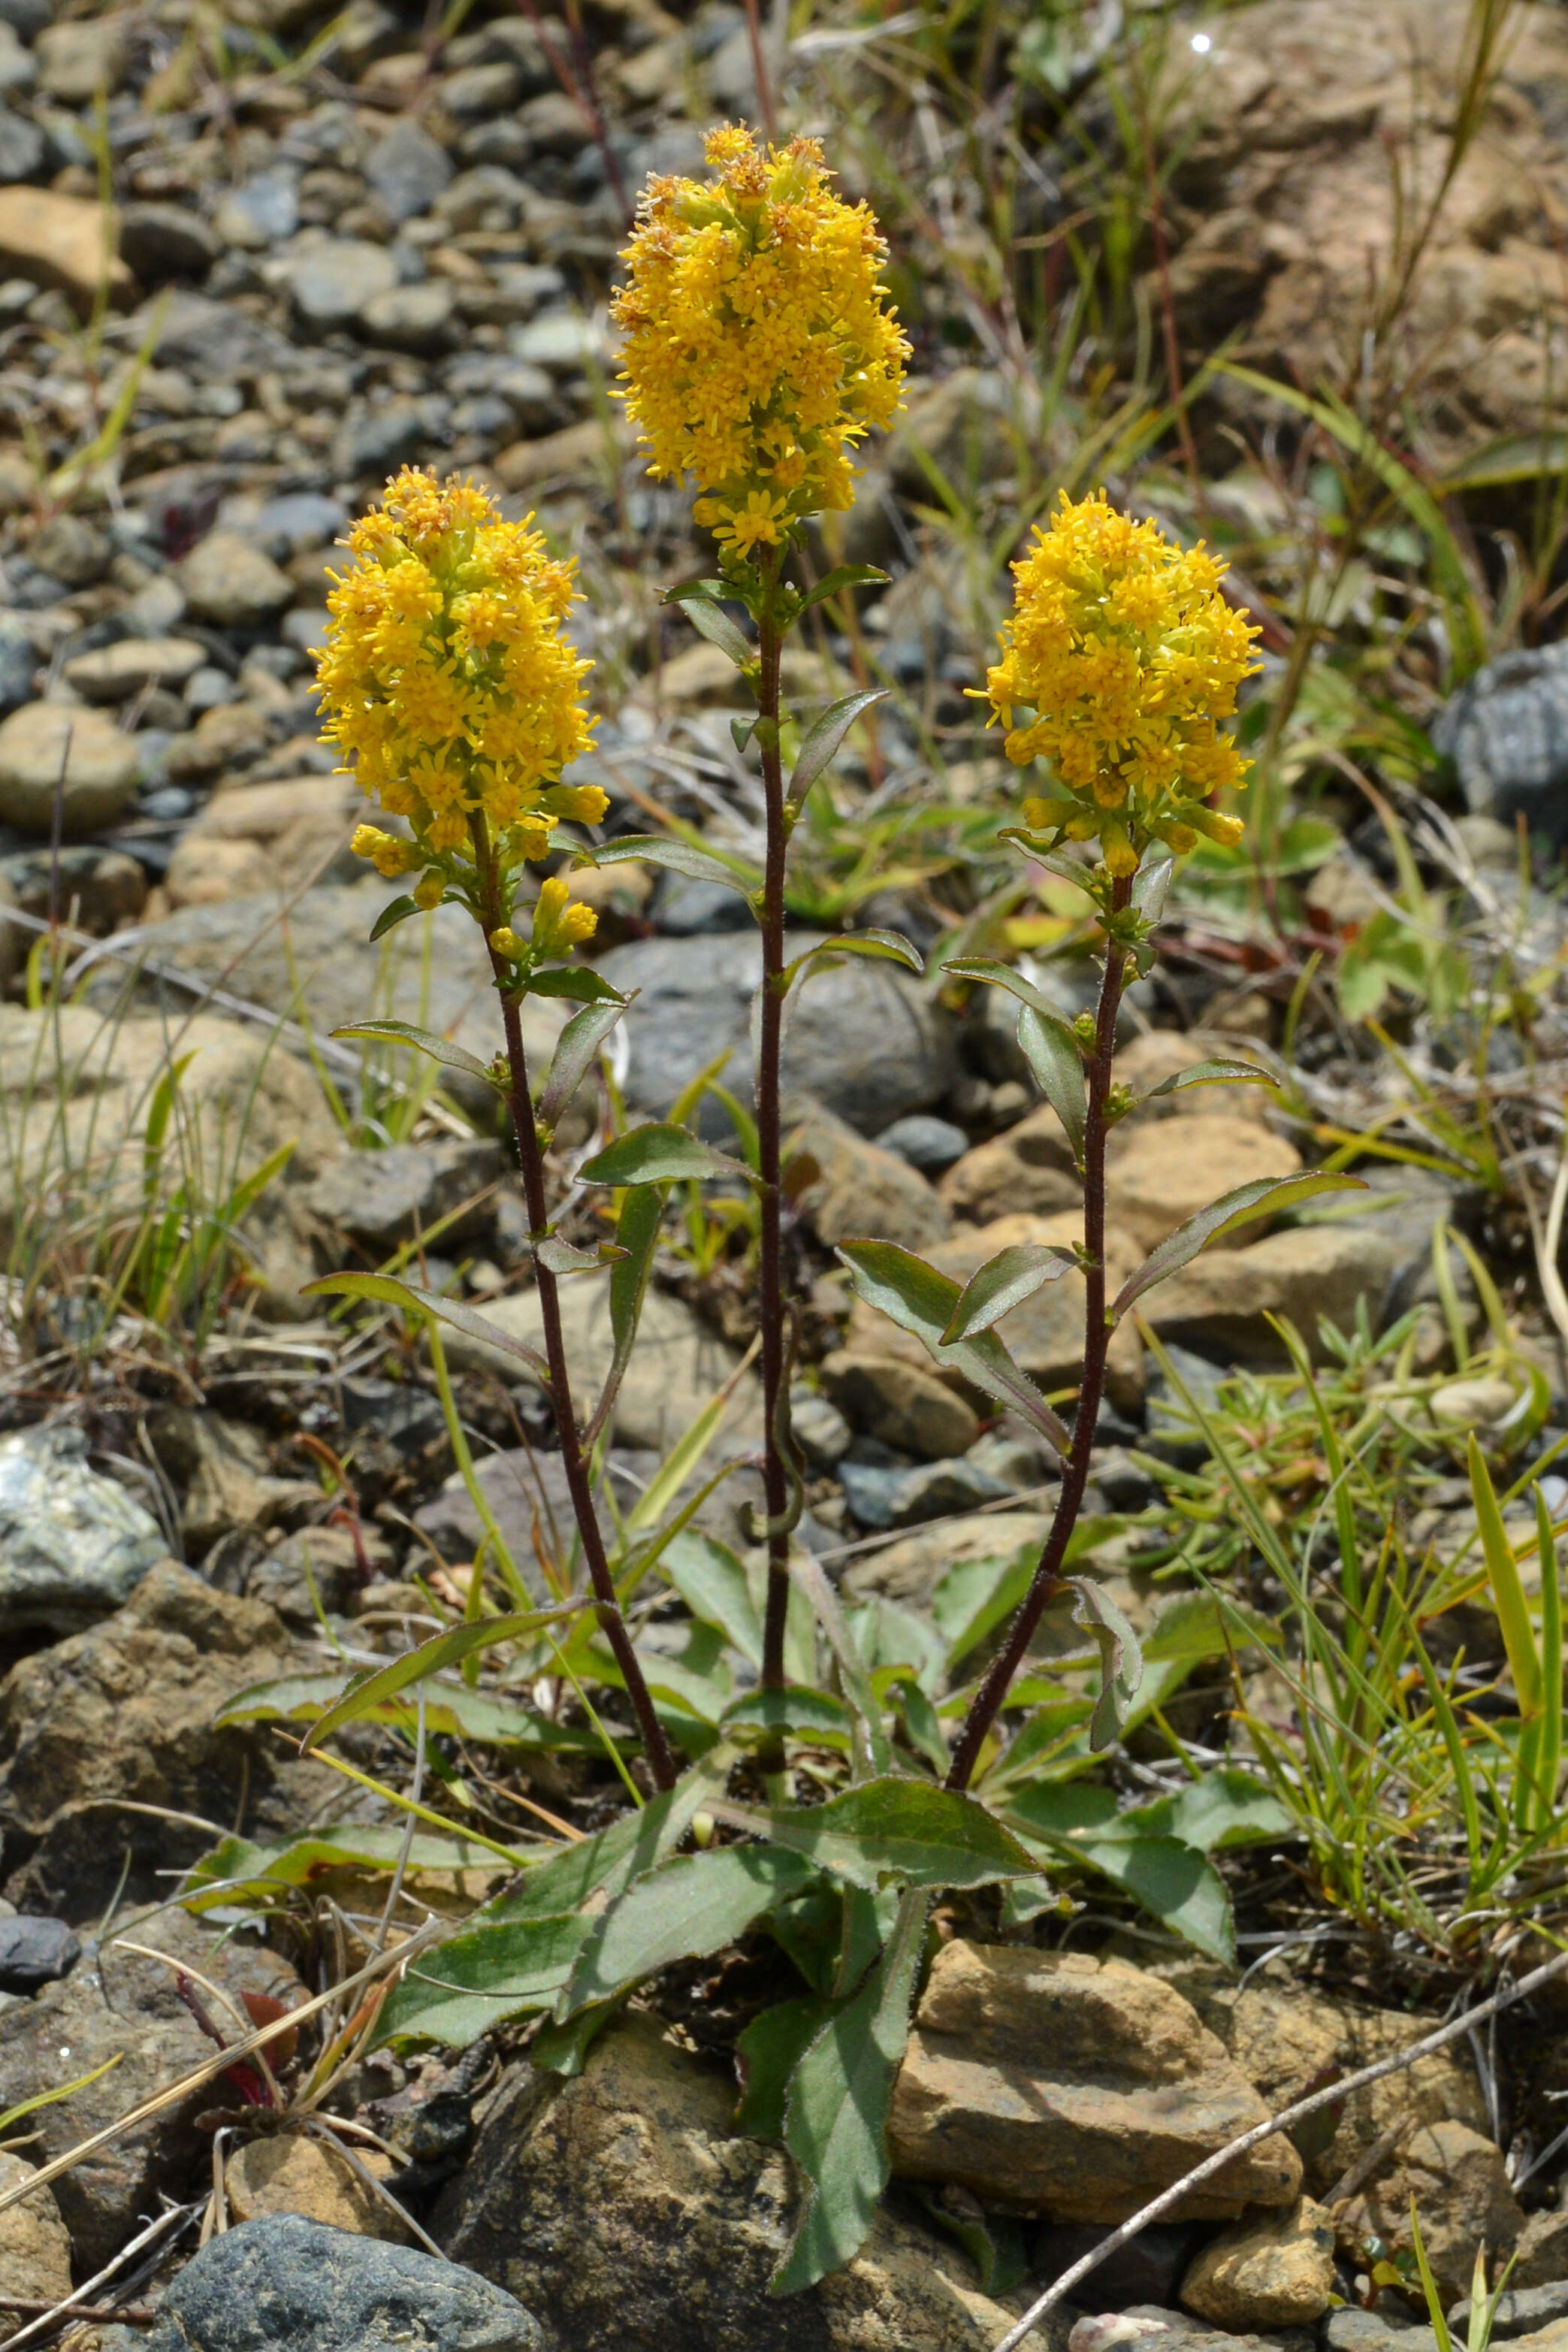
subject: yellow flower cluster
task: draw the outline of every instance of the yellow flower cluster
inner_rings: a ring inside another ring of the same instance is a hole
[[[324,733],[353,759],[361,787],[387,814],[409,820],[413,842],[366,824],[357,831],[352,846],[391,877],[441,861],[473,859],[475,817],[482,815],[504,868],[547,855],[558,822],[598,823],[609,803],[599,787],[560,785],[560,771],[591,741],[580,686],[588,667],[561,633],[573,595],[571,565],[549,559],[539,533],[503,520],[490,499],[473,486],[405,467],[388,486],[382,507],[356,522],[345,542],[354,561],[328,594],[332,630],[319,663],[319,685],[329,712]],[[428,874],[416,895],[422,904],[439,903],[440,876]]]
[[[649,449],[655,477],[693,476],[702,494],[695,513],[739,560],[759,544],[779,546],[804,515],[852,505],[853,471],[847,452],[870,429],[887,426],[897,406],[908,348],[878,278],[887,251],[867,205],[848,204],[831,192],[818,142],[803,138],[763,152],[744,125],[716,131],[706,142],[711,183],[660,176],[650,181],[626,254],[631,281],[616,296],[612,315],[624,334],[623,396]]]
[[[988,671],[985,693],[1005,729],[1007,755],[1018,766],[1046,757],[1054,770],[1054,793],[1025,803],[1025,822],[1037,833],[1058,828],[1071,839],[1099,838],[1111,873],[1129,876],[1153,838],[1189,850],[1199,833],[1225,844],[1240,838],[1240,821],[1202,805],[1218,790],[1243,785],[1247,765],[1220,723],[1235,711],[1238,686],[1252,670],[1255,631],[1218,592],[1224,566],[1201,546],[1186,551],[1166,541],[1156,524],[1132,520],[1096,493],[1073,505],[1063,493],[1060,509],[1014,569],[1017,584],[1014,616],[1002,636],[1003,658]],[[1013,725],[1015,705],[1034,712],[1030,723]]]

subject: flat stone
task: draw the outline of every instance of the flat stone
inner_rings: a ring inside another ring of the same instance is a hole
[[[1403,2308],[1393,2294],[1384,2294],[1378,2311],[1364,2311],[1348,2305],[1329,2313],[1322,2325],[1322,2338],[1326,2352],[1437,2352],[1437,2336],[1430,2327],[1422,2328]]]
[[[1113,1130],[1107,1176],[1108,1214],[1113,1224],[1130,1234],[1145,1250],[1153,1250],[1182,1223],[1233,1187],[1256,1180],[1283,1178],[1301,1170],[1301,1156],[1292,1145],[1255,1122],[1214,1112]],[[1266,1221],[1258,1221],[1259,1234],[1267,1231]]]
[[[925,1462],[905,1470],[892,1470],[843,1460],[837,1471],[852,1515],[862,1527],[873,1531],[915,1527],[933,1519],[945,1519],[1007,1496],[1014,1490],[977,1464],[961,1455],[954,1459]]]
[[[852,1235],[875,1236],[920,1254],[950,1234],[950,1218],[932,1187],[904,1158],[867,1140],[833,1114],[813,1108],[794,1124],[783,1145],[784,1179],[795,1209],[829,1248]]]
[[[302,324],[320,333],[350,325],[372,297],[391,290],[398,282],[397,262],[386,247],[364,240],[337,239],[309,249],[292,263],[288,278],[288,290]]]
[[[123,79],[128,61],[127,22],[123,17],[108,16],[50,25],[39,33],[35,43],[42,86],[50,96],[76,108],[90,104],[100,91],[112,98]]]
[[[413,285],[394,287],[373,295],[361,306],[357,318],[361,330],[372,343],[423,356],[449,350],[456,337],[456,289],[446,279],[434,278]]]
[[[0,274],[19,274],[44,287],[59,287],[81,311],[89,308],[105,277],[105,244],[101,210],[95,201],[15,184],[0,189]],[[122,304],[134,297],[134,279],[127,265],[116,257],[108,263],[107,278],[110,299]],[[61,26],[57,31],[88,29]]]
[[[178,205],[157,202],[138,202],[126,205],[120,220],[119,254],[142,285],[155,284],[171,278],[203,278],[223,251],[223,239],[198,212]]]
[[[288,2213],[256,2219],[210,2240],[168,2287],[152,2333],[141,2338],[149,2352],[543,2352],[544,2339],[529,2313],[507,2294],[467,2271],[416,2249],[395,2246]]]
[[[940,1196],[953,1215],[985,1223],[1010,1214],[1051,1215],[1072,1209],[1082,1199],[1082,1183],[1075,1171],[1068,1140],[1054,1112],[1043,1105],[1003,1134],[968,1150],[947,1168],[939,1186]]]
[[[7,716],[11,711],[34,699],[34,677],[37,669],[37,657],[30,635],[13,614],[0,615],[0,717]]]
[[[402,116],[371,149],[364,168],[367,181],[395,220],[402,222],[427,211],[453,181],[455,167],[443,147],[411,116]]]
[[[444,1253],[483,1232],[495,1219],[495,1189],[506,1171],[506,1157],[497,1142],[476,1139],[399,1146],[346,1155],[320,1175],[304,1195],[304,1204],[313,1215],[350,1234],[380,1259],[440,1224],[439,1245]]]
[[[248,628],[263,626],[293,600],[296,588],[287,573],[245,534],[236,530],[220,530],[210,532],[180,565],[180,582],[193,615],[222,627]]]
[[[1568,2275],[1548,2282],[1521,2287],[1510,2285],[1493,2309],[1490,2340],[1497,2341],[1531,2336],[1554,2324],[1568,2321]],[[1472,2305],[1468,2295],[1446,2315],[1459,2341],[1467,2336]]]
[[[629,2352],[989,2352],[1023,2307],[981,2294],[967,2260],[952,2243],[883,2204],[874,2213],[864,2243],[844,2269],[783,2302],[769,2297],[767,2285],[800,2216],[802,2181],[781,2147],[735,2133],[733,2074],[668,2041],[653,2019],[614,2023],[592,2046],[581,2074],[570,2082],[514,2064],[477,2111],[476,2147],[462,2173],[441,2192],[429,2224],[452,2256],[509,2288],[563,2347],[612,2346]],[[1066,2331],[1028,2338],[1028,2352],[1064,2346]]]
[[[1186,2001],[1158,1979],[1115,1962],[954,1940],[937,1951],[894,2093],[887,2141],[896,2176],[964,2185],[983,2200],[1068,2221],[1118,2222],[1228,2141],[1266,2118],[1268,2110]],[[1301,2161],[1287,2140],[1275,2135],[1185,2198],[1171,2219],[1235,2219],[1247,2205],[1290,2206],[1300,2192]]]
[[[333,541],[348,527],[349,510],[340,501],[319,491],[289,491],[266,501],[247,525],[247,535],[275,561],[285,563],[290,557]]]
[[[63,1920],[37,1915],[19,1914],[0,1919],[0,1988],[11,1994],[32,1994],[47,1983],[68,1976],[80,1957],[81,1945],[75,1932]]]
[[[1209,2242],[1194,2259],[1183,2281],[1180,2298],[1187,2309],[1230,2332],[1312,2326],[1327,2311],[1335,2284],[1333,2221],[1328,2212],[1303,2197],[1289,2209],[1237,2223]]]
[[[276,164],[254,174],[222,197],[214,216],[214,227],[225,245],[244,250],[266,251],[292,236],[298,224],[298,170],[290,163]]]
[[[1540,648],[1511,652],[1483,667],[1458,689],[1438,716],[1432,731],[1437,748],[1454,761],[1471,813],[1511,824],[1522,813],[1530,831],[1558,849],[1568,840],[1568,644],[1555,643]]]
[[[36,124],[10,109],[0,110],[0,186],[29,181],[43,173],[47,151],[43,134]]]
[[[89,1469],[86,1433],[68,1425],[54,1425],[0,1437],[0,1633],[6,1637],[40,1629],[60,1635],[77,1633],[122,1606],[149,1569],[168,1556],[168,1545],[157,1522],[124,1486]]]
[[[34,2302],[51,2308],[72,2292],[71,2241],[53,2191],[46,2185],[0,2213],[0,2291],[24,2304]],[[37,2168],[9,2150],[0,2152],[0,2194],[8,2194],[35,2175]]]
[[[847,1565],[843,1589],[859,1598],[877,1594],[920,1608],[928,1604],[934,1589],[950,1568],[985,1559],[1004,1560],[1025,1547],[1037,1554],[1049,1530],[1050,1519],[1042,1511],[1021,1508],[975,1515],[945,1523],[941,1528],[911,1534]]]
[[[94,585],[105,578],[113,559],[113,545],[107,533],[82,517],[65,510],[51,517],[35,535],[27,551],[32,563],[75,589]]]
[[[1294,1324],[1313,1358],[1321,1357],[1320,1318],[1343,1331],[1354,1329],[1358,1306],[1364,1300],[1375,1330],[1379,1325],[1385,1292],[1405,1257],[1396,1242],[1370,1227],[1322,1225],[1283,1229],[1244,1249],[1207,1251],[1145,1297],[1140,1308],[1157,1331],[1195,1345],[1219,1348],[1237,1360],[1272,1360],[1281,1350],[1268,1317],[1284,1317]]]
[[[225,2167],[225,2184],[232,2223],[242,2224],[269,2216],[294,2215],[330,2229],[398,2243],[411,2242],[411,2234],[392,2206],[371,2189],[331,2142],[294,2133],[243,2143]],[[361,2160],[386,2167],[388,2160],[367,2149]]]
[[[120,815],[134,795],[137,762],[133,742],[104,712],[89,708],[39,702],[23,706],[0,723],[0,820],[24,832],[47,836],[52,830],[57,795],[60,798],[62,832],[68,839],[101,829]]]
[[[927,1114],[915,1114],[895,1121],[874,1140],[881,1149],[897,1155],[932,1179],[946,1171],[968,1148],[967,1133],[948,1120]]]
[[[207,658],[204,649],[192,640],[172,637],[149,639],[127,638],[73,658],[64,666],[65,682],[90,703],[116,704],[159,684],[178,691]]]
[[[1420,2126],[1406,2137],[1380,2176],[1352,2198],[1338,2216],[1341,2230],[1359,2235],[1377,2234],[1395,2254],[1414,2249],[1409,2219],[1414,2198],[1428,2260],[1446,2309],[1471,2283],[1475,2254],[1480,2247],[1513,2246],[1525,2221],[1510,2183],[1503,2154],[1490,2139],[1461,2123],[1446,2120]]]
[[[924,1367],[897,1357],[855,1349],[832,1351],[818,1370],[822,1390],[852,1427],[902,1452],[932,1460],[965,1454],[979,1434],[979,1420],[966,1401],[942,1381],[929,1360]]]

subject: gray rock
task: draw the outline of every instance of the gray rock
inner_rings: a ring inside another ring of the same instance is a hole
[[[1510,822],[1521,812],[1531,832],[1559,848],[1568,840],[1568,640],[1540,648],[1510,653],[1485,666],[1453,696],[1432,728],[1433,742],[1455,764],[1471,813]]]
[[[348,524],[348,510],[340,501],[318,491],[288,492],[266,502],[250,521],[248,534],[273,560],[282,562],[291,556],[333,541]]]
[[[88,702],[111,704],[126,701],[157,683],[179,689],[204,666],[206,656],[203,646],[192,640],[174,638],[130,638],[74,657],[64,666],[66,683]]]
[[[862,1134],[875,1134],[899,1116],[925,1108],[946,1094],[955,1069],[950,1017],[912,976],[885,962],[852,958],[835,968],[810,975],[793,1001],[784,1055],[785,1085],[811,1096]],[[746,1101],[751,1091],[750,1003],[759,973],[759,949],[754,935],[698,940],[653,940],[632,942],[601,958],[599,968],[616,987],[642,991],[622,1027],[631,1049],[626,1097],[643,1116],[664,1114],[692,1076],[728,1048],[723,1082]],[[725,1132],[724,1113],[707,1102],[696,1121],[710,1135]],[[815,935],[800,934],[787,943],[791,956],[810,945]]]
[[[57,795],[61,803],[63,832],[68,838],[92,832],[113,822],[134,795],[137,762],[131,738],[120,730],[104,712],[89,708],[38,702],[23,704],[0,723],[0,821],[29,833],[47,836],[51,832]]]
[[[47,143],[43,131],[35,124],[7,107],[0,110],[0,185],[36,180],[43,175],[47,156]]]
[[[403,461],[416,459],[428,450],[429,432],[423,403],[414,398],[399,394],[375,407],[357,401],[350,410],[333,450],[336,471],[349,477],[387,473]]]
[[[515,107],[522,94],[523,78],[517,68],[509,62],[464,68],[444,76],[438,86],[443,105],[456,121],[465,121],[501,114]]]
[[[250,538],[237,530],[220,530],[209,533],[184,561],[180,569],[181,583],[192,614],[222,627],[252,628],[264,625],[294,600],[295,584]]]
[[[81,1955],[80,1939],[64,1920],[25,1914],[0,1919],[0,1990],[16,1995],[36,1993],[43,1985],[68,1976]]]
[[[976,1509],[983,1504],[1008,1496],[1014,1489],[962,1456],[897,1470],[841,1460],[836,1471],[854,1517],[862,1527],[877,1531],[917,1526],[932,1519]]]
[[[68,512],[57,514],[36,534],[27,550],[28,561],[38,569],[62,581],[71,588],[85,588],[102,580],[113,559],[114,548],[107,534],[80,517]]]
[[[119,253],[142,284],[154,284],[170,278],[204,278],[224,248],[220,236],[198,213],[175,204],[141,201],[126,205],[120,215]]]
[[[295,309],[304,327],[321,334],[350,324],[368,300],[398,284],[397,262],[386,247],[359,239],[332,239],[297,257],[288,271],[287,288]]]
[[[1365,2311],[1350,2305],[1330,2312],[1321,2326],[1321,2340],[1327,2352],[1437,2352],[1437,2338],[1431,2328],[1422,2326],[1400,2306],[1396,2296],[1385,2295],[1379,2311]]]
[[[359,310],[359,326],[367,338],[375,344],[420,355],[438,354],[450,348],[456,335],[456,289],[449,280],[435,278],[419,284],[398,286],[372,296]]]
[[[604,330],[594,320],[570,310],[546,314],[512,331],[509,344],[515,357],[557,376],[577,374],[591,362],[602,362],[608,355]]]
[[[279,163],[255,174],[225,195],[217,208],[214,224],[217,235],[226,245],[246,251],[265,251],[292,236],[298,225],[298,171],[292,163]]]
[[[911,1115],[895,1121],[875,1139],[881,1148],[897,1154],[924,1173],[935,1177],[955,1163],[970,1147],[964,1130],[947,1120],[927,1115]]]
[[[399,223],[426,212],[454,180],[454,167],[444,149],[413,119],[404,116],[371,149],[364,169],[369,184]]]
[[[1561,2280],[1524,2288],[1510,2288],[1497,2304],[1491,2329],[1493,2342],[1531,2335],[1556,2322],[1568,2320],[1568,2280]],[[1461,2341],[1468,2333],[1471,2309],[1469,2297],[1454,2305],[1447,2315],[1451,2329]]]
[[[89,106],[100,89],[111,98],[121,84],[129,59],[124,20],[112,16],[89,20],[51,24],[37,35],[37,45],[44,89],[68,106]]]
[[[30,635],[15,615],[0,614],[0,718],[32,699],[37,656]]]
[[[0,96],[7,97],[14,92],[19,94],[30,89],[37,79],[37,69],[36,62],[11,25],[0,20]]]
[[[205,295],[183,292],[158,298],[138,315],[132,332],[137,338],[148,334],[162,316],[152,354],[159,364],[179,370],[200,383],[230,385],[293,366],[298,355],[288,339],[269,324]]]
[[[438,1237],[444,1250],[481,1234],[495,1219],[494,1190],[507,1164],[501,1147],[495,1141],[456,1139],[350,1153],[326,1170],[304,1193],[305,1205],[316,1215],[382,1257],[450,1218]],[[488,1195],[468,1208],[476,1195]]]
[[[419,2251],[325,2227],[297,2215],[277,2215],[252,2221],[211,2240],[169,2286],[155,2327],[141,2339],[147,2352],[543,2352],[543,2338],[532,2315],[509,2294],[473,2273]]]
[[[751,931],[756,920],[744,897],[718,884],[675,875],[665,882],[660,890],[655,915],[658,929],[667,937],[688,938]]]
[[[0,0],[0,18],[11,26],[25,42],[33,43],[52,17],[48,0]]]

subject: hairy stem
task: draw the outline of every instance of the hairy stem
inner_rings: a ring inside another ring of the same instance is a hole
[[[556,1276],[536,1257],[535,1273],[540,1304],[550,1400],[561,1448],[570,1496],[597,1604],[597,1613],[635,1715],[650,1771],[659,1790],[674,1788],[678,1772],[631,1640],[614,1588],[582,1451],[570,1381]],[[533,1115],[519,1007],[510,992],[510,976],[505,961],[491,950],[491,960],[502,1008],[510,1082],[508,1102],[516,1137],[531,1234],[541,1237],[549,1226],[543,1161]],[[504,922],[497,869],[480,820],[475,820],[475,844],[486,937]]]
[[[762,551],[763,597],[759,612],[758,739],[766,807],[767,847],[761,924],[762,966],[758,1048],[755,1091],[760,1187],[759,1312],[766,1444],[764,1473],[768,1562],[761,1678],[763,1687],[782,1687],[789,1588],[789,1536],[781,1530],[789,1501],[789,1483],[780,1440],[786,1358],[782,1267],[779,1104],[784,956],[784,885],[787,841],[779,729],[783,631],[778,611],[779,554],[775,549]]]
[[[1092,1055],[1088,1065],[1084,1154],[1085,1315],[1082,1371],[1071,1444],[1063,1469],[1058,1502],[1035,1575],[1015,1615],[1006,1641],[972,1701],[953,1759],[946,1785],[960,1791],[967,1787],[987,1737],[1028,1652],[1044,1610],[1060,1589],[1061,1570],[1085,1492],[1103,1390],[1110,1332],[1106,1325],[1105,1196],[1106,1104],[1111,1086],[1117,1018],[1125,980],[1126,954],[1108,940]],[[1114,885],[1113,909],[1121,912],[1130,901],[1131,879],[1119,877]]]

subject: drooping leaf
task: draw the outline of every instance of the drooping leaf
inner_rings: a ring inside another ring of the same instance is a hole
[[[1082,1050],[1072,1028],[1057,1014],[1025,1004],[1019,1013],[1017,1040],[1044,1096],[1061,1120],[1075,1160],[1082,1161],[1085,1144],[1087,1093]]]
[[[680,1126],[654,1121],[636,1127],[617,1139],[578,1171],[578,1181],[619,1186],[702,1180],[722,1175],[737,1175],[751,1182],[751,1172],[742,1161],[718,1151]]]
[[[832,570],[802,598],[800,610],[803,614],[846,589],[868,585],[889,584],[890,574],[877,567],[866,565],[842,565]]]
[[[808,1857],[834,1875],[873,1892],[886,1877],[927,1889],[967,1888],[1001,1881],[1034,1867],[1027,1853],[973,1797],[918,1780],[883,1776],[845,1790],[819,1806],[752,1808],[727,1805],[715,1812],[758,1835]]]
[[[261,1844],[232,1835],[223,1840],[191,1870],[181,1900],[192,1911],[265,1898],[311,1884],[338,1869],[393,1870],[402,1860],[413,1872],[484,1870],[493,1875],[505,1868],[497,1854],[454,1832],[449,1838],[423,1830],[407,1838],[402,1822],[381,1824],[352,1824],[319,1830],[285,1842]]]
[[[753,2138],[782,2140],[789,2080],[803,2055],[832,2012],[832,2004],[819,1996],[806,1995],[777,2004],[758,2016],[737,2037],[735,2054],[742,2090],[735,2116],[736,2129]]]
[[[1162,1097],[1199,1086],[1259,1084],[1274,1087],[1278,1084],[1269,1072],[1252,1064],[1235,1061],[1216,1060],[1201,1062],[1172,1074],[1139,1097],[1134,1108]]]
[[[622,1001],[588,1005],[570,1018],[561,1031],[537,1108],[538,1125],[552,1134],[601,1047],[632,1001],[630,996]]]
[[[1022,1244],[1007,1246],[981,1266],[964,1286],[942,1339],[948,1346],[988,1329],[1048,1284],[1076,1269],[1078,1262],[1071,1250],[1040,1244]]]
[[[481,1080],[504,1095],[507,1086],[492,1068],[465,1049],[419,1026],[396,1020],[363,1021],[331,1031],[334,1039],[394,1043],[410,1046],[443,1065]]]
[[[401,894],[388,902],[378,914],[368,935],[370,943],[377,942],[392,929],[419,911],[416,902],[410,894]]]
[[[677,1856],[625,1889],[598,1918],[554,2012],[560,2023],[580,2009],[615,1995],[676,1960],[712,1955],[740,1937],[770,1906],[802,1890],[816,1873],[805,1856],[779,1847],[734,1845]]]
[[[673,1538],[663,1553],[663,1570],[695,1617],[718,1628],[731,1645],[755,1669],[762,1664],[762,1629],[744,1566],[732,1551],[711,1537],[691,1528]]]
[[[884,2127],[908,2037],[909,2014],[929,1897],[913,1891],[904,1895],[893,1937],[863,1990],[829,2021],[796,2067],[787,2095],[785,2144],[811,2184],[810,2198],[789,2247],[769,2284],[772,2295],[799,2292],[841,2267],[862,2245],[890,2171]]]
[[[1112,1320],[1118,1320],[1138,1298],[1194,1258],[1215,1240],[1255,1219],[1325,1192],[1366,1188],[1362,1179],[1320,1171],[1307,1171],[1292,1176],[1250,1180],[1189,1218],[1162,1243],[1125,1283],[1110,1308]]]
[[[1101,1654],[1102,1690],[1091,1720],[1089,1738],[1091,1748],[1099,1751],[1118,1738],[1138,1691],[1144,1667],[1135,1632],[1102,1586],[1088,1578],[1064,1579],[1075,1594],[1073,1621],[1089,1633]]]
[[[620,836],[594,850],[593,862],[599,868],[631,860],[650,864],[695,880],[730,890],[750,901],[757,884],[754,879],[723,859],[687,842],[664,835],[644,836]]]
[[[911,942],[898,932],[872,927],[861,931],[832,935],[805,951],[786,968],[783,977],[785,991],[791,990],[819,967],[831,967],[846,956],[893,961],[915,972],[924,972],[924,959]]]
[[[523,1704],[518,1695],[428,1682],[423,1686],[427,1730],[495,1746],[566,1753],[598,1752],[602,1743],[584,1727],[554,1723]],[[221,1725],[250,1721],[313,1722],[344,1693],[341,1672],[291,1676],[246,1687],[225,1704],[214,1719]],[[361,1705],[356,1718],[411,1729],[417,1717],[415,1697],[399,1693]]]
[[[588,1604],[574,1600],[544,1610],[465,1622],[442,1633],[392,1660],[385,1667],[361,1675],[315,1722],[302,1745],[306,1750],[319,1745],[337,1729],[472,1654],[504,1643],[525,1640],[561,1622]]]
[[[798,803],[835,756],[851,726],[862,712],[886,698],[887,688],[861,689],[841,698],[821,713],[804,738],[789,782],[789,797]]]
[[[343,1296],[373,1299],[419,1312],[521,1361],[548,1387],[549,1376],[546,1360],[538,1349],[495,1327],[476,1309],[396,1277],[372,1274],[338,1273],[301,1286],[301,1296]]]
[[[1064,1426],[994,1330],[987,1330],[951,1344],[943,1339],[960,1298],[960,1286],[913,1253],[891,1243],[849,1238],[836,1251],[848,1268],[859,1297],[902,1328],[920,1339],[938,1366],[952,1368],[987,1394],[1022,1412],[1064,1458],[1071,1442]]]

